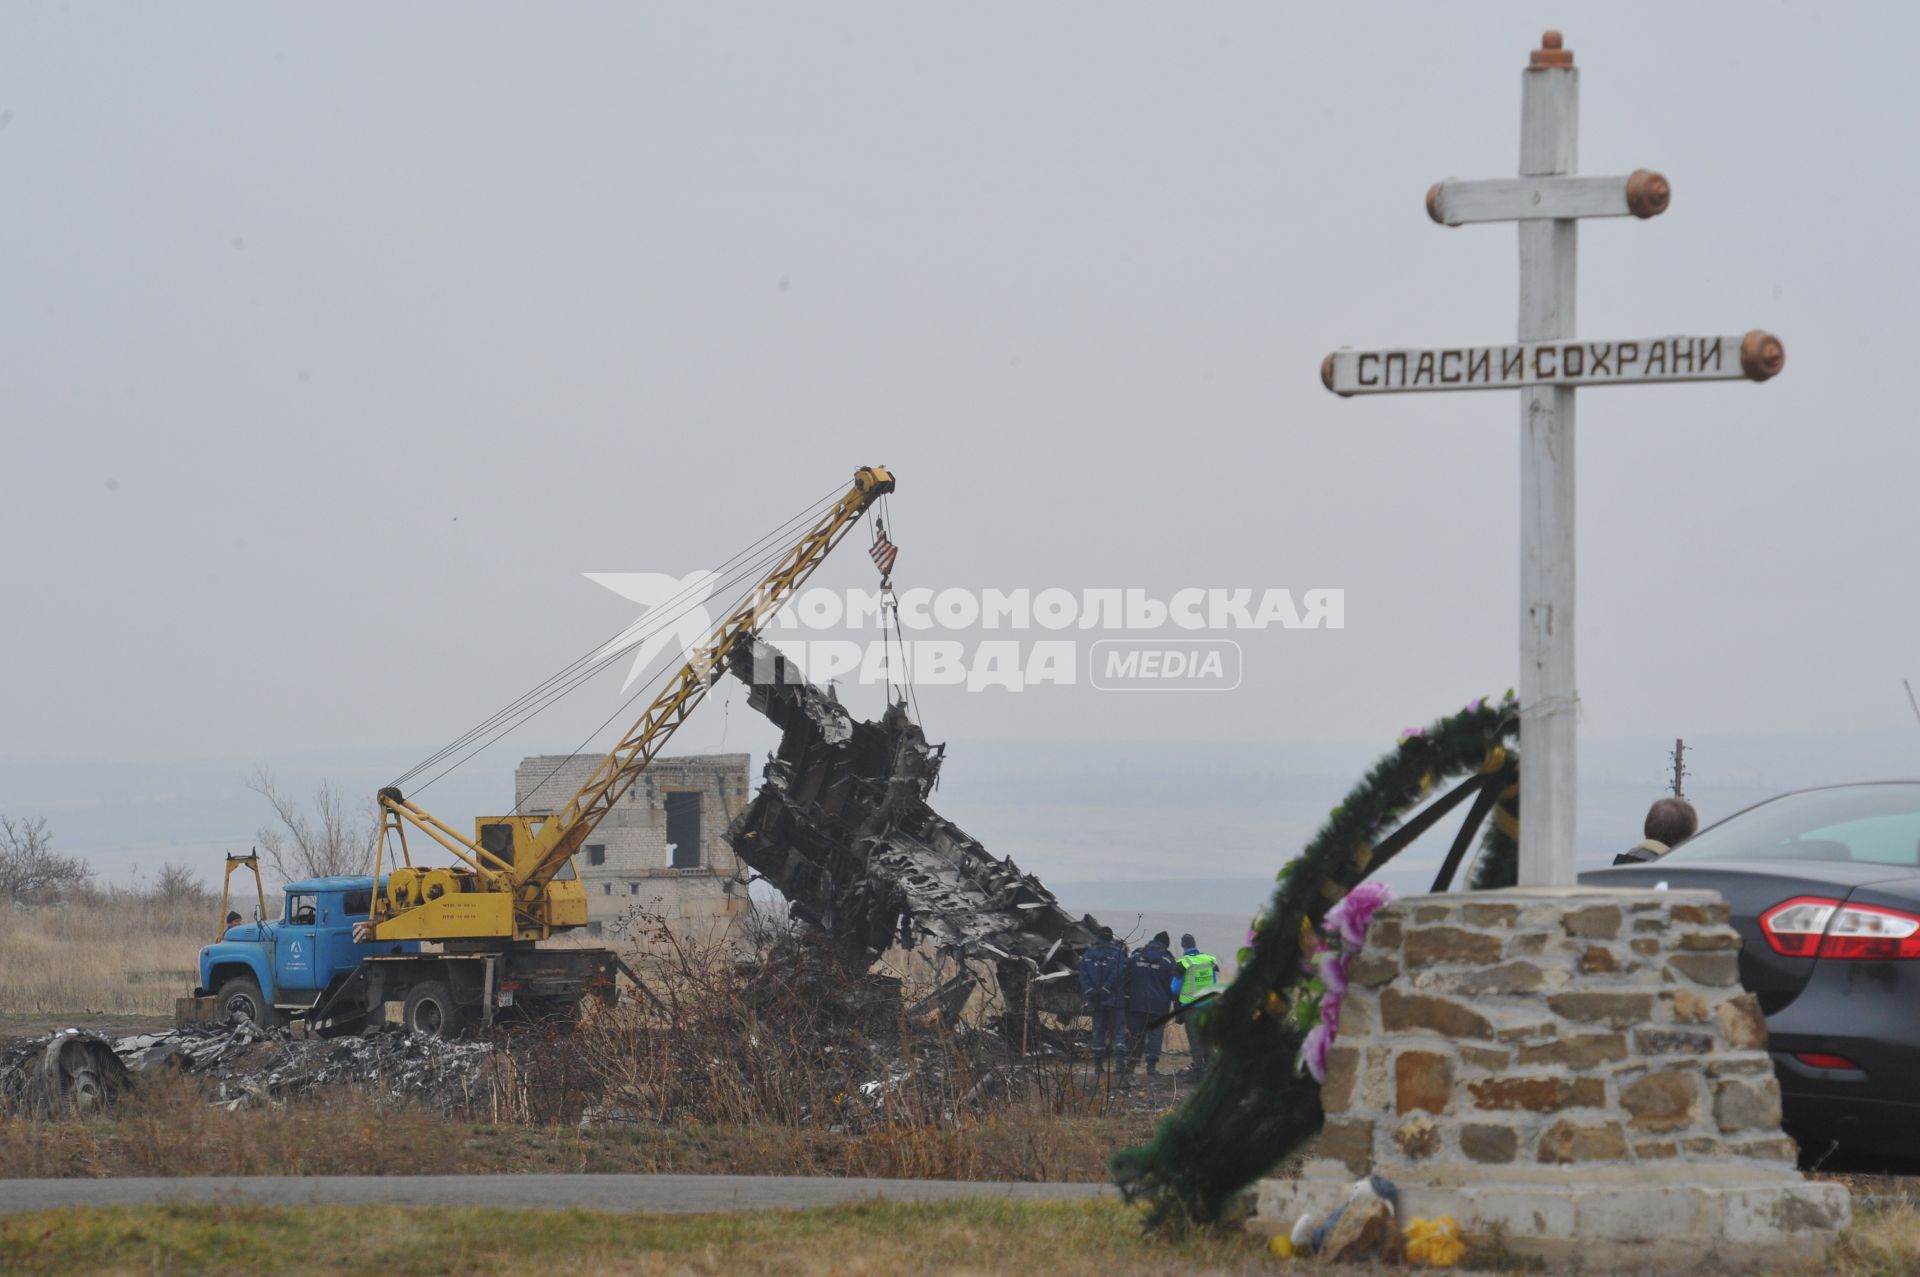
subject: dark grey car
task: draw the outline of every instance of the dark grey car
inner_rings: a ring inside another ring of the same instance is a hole
[[[1769,1025],[1771,1051],[1783,1093],[1786,1127],[1810,1157],[1839,1146],[1846,1151],[1902,1157],[1920,1156],[1920,782],[1888,782],[1829,787],[1786,794],[1742,811],[1708,828],[1656,861],[1582,873],[1582,883],[1619,887],[1711,888],[1726,898],[1742,941],[1741,982],[1758,997]]]

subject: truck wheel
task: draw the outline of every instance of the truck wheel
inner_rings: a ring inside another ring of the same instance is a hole
[[[455,1003],[448,985],[438,980],[415,985],[408,993],[403,1006],[403,1024],[409,1032],[420,1036],[450,1038],[459,1036],[465,1025],[465,1016]]]
[[[216,994],[221,1022],[229,1023],[249,1020],[261,1029],[270,1029],[279,1026],[280,1018],[264,997],[257,981],[250,976],[234,976],[222,983]]]

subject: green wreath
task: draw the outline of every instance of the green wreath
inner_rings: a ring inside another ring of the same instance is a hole
[[[1510,690],[1503,701],[1479,700],[1423,729],[1410,729],[1346,797],[1301,854],[1281,870],[1272,902],[1256,922],[1251,947],[1239,951],[1239,973],[1216,1000],[1188,1017],[1188,1031],[1202,1033],[1215,1052],[1207,1074],[1182,1105],[1163,1121],[1151,1143],[1115,1153],[1110,1170],[1127,1199],[1149,1204],[1149,1225],[1177,1227],[1217,1219],[1233,1195],[1297,1151],[1323,1124],[1319,1083],[1295,1068],[1307,1028],[1287,1001],[1307,977],[1302,942],[1332,906],[1458,802],[1477,794],[1476,804],[1450,854],[1444,876],[1456,869],[1474,827],[1490,813],[1472,883],[1476,889],[1510,885],[1517,879],[1518,755],[1508,746],[1518,735],[1518,707]],[[1403,818],[1433,795],[1436,786],[1463,775],[1470,779],[1411,819]]]

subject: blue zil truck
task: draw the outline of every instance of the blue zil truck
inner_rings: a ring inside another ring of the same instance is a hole
[[[386,1021],[388,1005],[398,1004],[401,1024],[414,1033],[449,1037],[502,1020],[569,1023],[578,1019],[584,999],[597,996],[611,1005],[615,996],[614,974],[626,965],[606,949],[450,942],[430,948],[419,941],[374,941],[368,925],[376,882],[371,875],[312,878],[288,884],[279,918],[265,921],[264,892],[258,921],[225,927],[221,938],[199,950],[198,987],[178,1007],[178,1020],[250,1020],[265,1029],[303,1020],[310,1031],[330,1036],[355,1032]],[[229,857],[229,869],[248,866],[253,857]],[[223,891],[222,916],[230,916]]]

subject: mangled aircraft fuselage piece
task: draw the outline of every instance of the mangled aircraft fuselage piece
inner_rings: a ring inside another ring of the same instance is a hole
[[[927,943],[960,959],[991,962],[1003,992],[1059,1015],[1080,1010],[1078,982],[1069,978],[1098,930],[1091,918],[1070,918],[1043,884],[1007,859],[998,860],[927,805],[943,759],[943,747],[930,745],[902,705],[892,705],[878,721],[855,721],[830,693],[805,682],[776,650],[757,639],[734,647],[730,671],[750,686],[749,704],[780,728],[782,737],[755,798],[728,829],[729,840],[742,860],[784,894],[796,916],[823,929],[871,962],[892,945]]]

